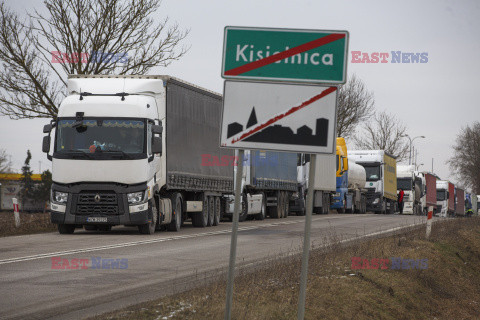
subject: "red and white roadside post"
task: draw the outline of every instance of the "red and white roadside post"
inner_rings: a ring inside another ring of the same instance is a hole
[[[428,214],[427,216],[426,233],[426,239],[429,239],[431,232],[432,221],[433,215],[433,206],[429,206]]]
[[[20,227],[20,220],[19,211],[18,200],[15,198],[12,199],[13,203],[14,215],[15,222],[15,226],[16,228]]]

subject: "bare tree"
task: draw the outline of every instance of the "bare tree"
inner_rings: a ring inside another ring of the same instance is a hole
[[[10,173],[12,164],[9,158],[9,156],[4,149],[0,149],[0,173]]]
[[[388,153],[396,157],[399,162],[408,158],[409,149],[409,145],[405,138],[406,130],[406,126],[404,125],[394,116],[385,112],[377,112],[373,118],[363,126],[362,130],[355,136],[354,141],[357,148],[361,149],[380,150],[384,150]]]
[[[42,14],[37,11],[29,13],[24,22],[0,0],[0,114],[7,115],[13,119],[43,117],[56,117],[60,101],[65,96],[66,80],[68,74],[145,74],[154,66],[164,67],[179,59],[187,52],[187,48],[179,45],[188,34],[188,30],[181,30],[177,23],[170,24],[168,18],[160,21],[153,17],[160,7],[161,0],[138,0],[133,1],[119,0],[44,0],[47,14]]]
[[[480,194],[480,122],[474,122],[471,127],[467,125],[457,136],[455,145],[453,147],[454,154],[447,162],[454,173],[458,176],[461,184],[472,188],[476,194]]]
[[[339,88],[337,114],[337,136],[342,137],[348,137],[354,134],[356,128],[360,123],[369,119],[372,115],[374,111],[374,98],[373,93],[368,91],[362,80],[353,75],[348,81],[347,83]]]

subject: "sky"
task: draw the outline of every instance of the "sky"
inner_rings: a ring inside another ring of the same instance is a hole
[[[321,1],[247,0],[237,1],[215,0],[164,0],[156,16],[161,19],[167,16],[184,28],[190,29],[190,33],[183,43],[191,48],[182,59],[165,68],[155,67],[149,74],[168,74],[217,92],[223,92],[223,80],[221,76],[222,51],[224,26],[231,26],[340,30],[348,30],[350,34],[348,66],[348,75],[356,74],[374,94],[376,110],[384,110],[396,116],[398,120],[407,126],[407,131],[411,138],[424,135],[425,139],[415,139],[413,146],[418,150],[417,164],[425,164],[419,169],[431,171],[433,158],[433,171],[443,179],[457,180],[451,173],[446,162],[452,155],[452,147],[461,128],[480,120],[479,104],[477,100],[480,69],[479,53],[480,49],[480,2],[475,0],[393,1]],[[41,151],[42,127],[48,119],[22,120],[13,120],[0,115],[0,149],[4,149],[10,154],[15,170],[20,170],[28,148],[33,152],[32,167],[35,172],[51,167],[51,163]],[[352,63],[352,50],[367,53],[400,51],[404,53],[427,53],[428,63]],[[13,10],[22,13],[33,8],[42,8],[42,1],[6,0]]]

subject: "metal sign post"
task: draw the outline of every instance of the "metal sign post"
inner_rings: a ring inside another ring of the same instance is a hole
[[[297,318],[299,320],[303,320],[305,312],[306,290],[307,284],[308,264],[310,245],[311,222],[312,218],[313,204],[314,190],[313,190],[316,167],[316,154],[311,155],[310,163],[308,187],[306,202],[307,207],[306,208],[305,226],[301,272],[300,283],[300,288],[298,305]]]
[[[234,211],[232,221],[232,232],[231,239],[230,254],[228,274],[226,294],[226,304],[225,315],[224,320],[231,320],[231,311],[233,299],[234,274],[235,272],[236,251],[237,245],[237,236],[239,221],[239,213],[241,209],[241,202],[240,204],[242,189],[242,184],[241,186],[243,169],[244,150],[240,149],[238,153],[238,158],[236,175],[235,179],[235,188]]]

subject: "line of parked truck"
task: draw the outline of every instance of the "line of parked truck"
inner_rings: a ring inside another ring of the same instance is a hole
[[[188,219],[196,227],[217,226],[222,219],[231,220],[233,216],[233,188],[237,161],[243,161],[241,222],[247,219],[285,218],[291,213],[304,216],[307,188],[314,187],[314,213],[325,214],[331,209],[343,212],[363,213],[370,211],[381,213],[394,213],[397,209],[397,189],[402,188],[405,192],[405,214],[424,214],[431,205],[440,216],[465,213],[463,191],[431,174],[414,171],[412,166],[397,166],[395,158],[382,150],[360,150],[348,151],[345,139],[338,137],[336,143],[336,154],[317,156],[315,181],[308,181],[310,155],[258,150],[246,150],[244,159],[238,159],[234,150],[219,148],[222,102],[221,95],[169,76],[127,76],[73,75],[68,78],[68,95],[60,105],[57,118],[44,127],[44,138],[42,148],[52,162],[51,220],[57,224],[60,233],[73,233],[76,228],[91,230],[110,230],[113,225],[137,226],[141,233],[151,234],[158,230],[178,231]],[[470,203],[477,205],[477,197],[471,196]],[[53,143],[50,136],[55,131]]]

